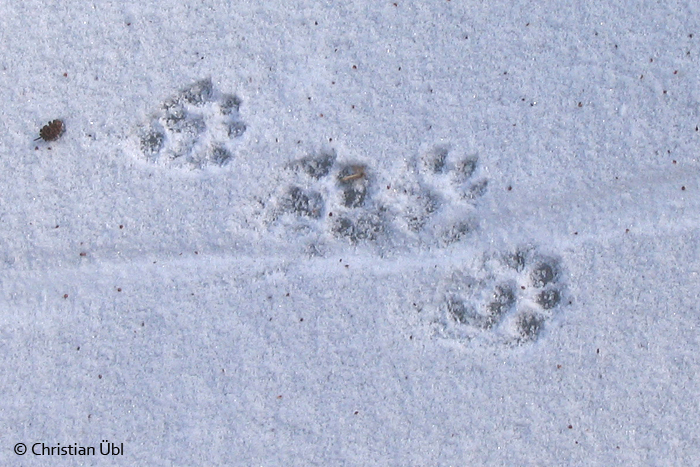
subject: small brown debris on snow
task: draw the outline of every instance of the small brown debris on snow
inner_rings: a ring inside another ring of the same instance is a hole
[[[56,119],[51,121],[40,130],[40,137],[35,139],[35,141],[41,139],[45,141],[55,141],[64,133],[65,129],[64,123],[60,119]]]

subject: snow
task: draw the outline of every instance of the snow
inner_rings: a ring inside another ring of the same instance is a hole
[[[699,320],[700,200],[698,184],[700,9],[691,1],[530,2],[497,0],[483,4],[456,1],[256,2],[238,1],[108,2],[13,0],[0,5],[0,93],[3,104],[0,139],[0,394],[2,465],[412,465],[694,465],[700,460]],[[95,447],[98,454],[50,460],[31,451],[34,445]],[[61,118],[67,130],[57,142],[35,141],[43,124]],[[120,455],[100,455],[102,441],[124,447]],[[15,454],[18,442],[28,446],[26,455]]]

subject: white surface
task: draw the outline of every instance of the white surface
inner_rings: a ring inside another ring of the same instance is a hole
[[[700,198],[698,181],[700,13],[695,2],[609,2],[603,6],[566,2],[356,2],[140,2],[28,1],[9,1],[0,7],[0,93],[3,103],[0,124],[0,362],[0,464],[11,465],[690,465],[700,462],[698,366]],[[144,128],[163,124],[163,103],[202,79],[211,79],[214,94],[204,107],[190,106],[186,123],[205,124],[192,134],[165,130],[167,150],[192,141],[195,149],[179,158],[147,157],[139,150]],[[457,322],[448,311],[450,296],[487,310],[497,285],[512,285],[517,301],[498,325],[488,329]],[[560,304],[548,311],[536,304],[532,272],[542,260],[555,266]],[[98,455],[57,459],[12,452],[15,443],[98,446]],[[343,207],[343,164],[366,166],[367,200],[360,208]],[[381,224],[377,239],[352,242],[333,231],[344,215]],[[284,206],[291,186],[322,197],[320,219],[298,216]],[[226,93],[241,98],[238,120],[247,126],[243,136],[227,138],[220,109]],[[516,318],[532,308],[543,314],[545,326],[533,341],[517,342]],[[325,154],[338,157],[329,174],[314,180],[297,167],[301,159]],[[56,117],[68,128],[60,141],[34,142],[42,125]],[[232,155],[226,165],[206,164],[208,151],[218,144]],[[123,457],[99,456],[102,439],[125,444]],[[518,250],[528,261],[520,273],[504,264]],[[463,222],[470,230],[455,243],[445,240],[451,228]],[[447,153],[444,173],[429,170],[437,154]],[[459,163],[476,160],[475,173],[460,178]],[[426,218],[423,228],[408,228],[415,216]],[[438,200],[432,214],[424,202]]]

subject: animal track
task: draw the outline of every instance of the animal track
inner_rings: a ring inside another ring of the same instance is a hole
[[[211,79],[202,79],[183,89],[179,93],[165,100],[144,126],[136,135],[138,151],[142,157],[151,162],[169,167],[184,167],[199,168],[209,165],[222,166],[228,163],[234,155],[237,140],[242,137],[246,130],[246,124],[241,120],[239,112],[241,99],[232,94],[221,94],[214,87]]]
[[[274,222],[286,217],[288,222],[296,217],[297,227],[307,231],[326,232],[337,238],[344,238],[353,243],[377,241],[387,233],[393,233],[408,244],[445,246],[460,241],[476,228],[475,207],[480,197],[486,193],[487,179],[475,177],[478,170],[478,158],[474,156],[461,158],[453,157],[447,149],[440,147],[416,159],[400,179],[397,187],[390,191],[391,180],[382,180],[365,163],[340,163],[334,150],[299,159],[288,166],[296,181],[280,192],[272,217]],[[377,188],[387,186],[387,192]]]
[[[479,199],[487,193],[488,180],[479,176],[479,161],[477,155],[463,156],[454,155],[447,147],[436,147],[415,160],[409,167],[408,172],[416,175],[409,178],[398,188],[397,204],[400,208],[396,215],[400,229],[410,236],[416,237],[421,243],[445,246],[460,241],[476,228],[478,218],[474,214]]]
[[[487,192],[488,180],[481,175],[478,156],[457,156],[446,148],[438,147],[416,159],[393,180],[382,179],[366,163],[342,163],[333,150],[295,160],[287,168],[292,181],[280,191],[273,209],[270,224],[283,226],[285,236],[290,229],[310,236],[310,252],[323,255],[324,238],[344,239],[354,244],[383,242],[385,249],[400,244],[427,251],[435,247],[444,248],[466,239],[476,230],[479,223],[479,202]],[[431,298],[414,300],[427,316],[436,333],[452,339],[469,341],[478,339],[509,344],[519,344],[537,340],[564,300],[565,292],[562,269],[558,260],[545,256],[531,246],[508,253],[486,254],[477,251],[472,264],[450,269]]]
[[[375,240],[384,232],[385,226],[381,206],[375,202],[371,194],[373,179],[366,165],[358,162],[350,163],[339,163],[335,151],[327,151],[320,154],[299,159],[288,166],[296,182],[286,187],[277,197],[277,202],[272,214],[272,222],[294,222],[297,230],[316,232],[317,236],[327,233],[336,238],[345,238],[354,243],[369,240]]]
[[[523,248],[511,253],[492,255],[479,261],[474,268],[456,269],[442,284],[442,288],[437,295],[437,305],[430,314],[437,332],[447,337],[469,340],[480,338],[513,344],[529,342],[538,338],[548,322],[562,304],[565,295],[562,270],[558,260],[541,255],[533,248]]]

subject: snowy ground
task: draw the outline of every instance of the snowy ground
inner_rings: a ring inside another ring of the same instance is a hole
[[[5,465],[359,465],[416,466],[443,465],[694,465],[700,462],[699,324],[700,214],[698,143],[700,139],[700,4],[691,1],[589,2],[466,1],[247,2],[205,1],[143,2],[10,0],[0,7],[0,93],[3,101],[0,140],[0,325],[0,464]],[[32,454],[34,445],[96,447],[96,455],[51,457]],[[60,117],[67,130],[57,142],[33,141],[43,124]],[[124,449],[119,456],[99,454],[102,440]],[[18,442],[28,446],[26,455],[14,454]]]

